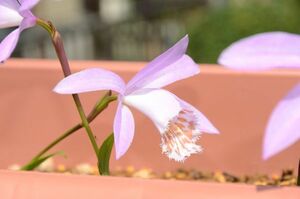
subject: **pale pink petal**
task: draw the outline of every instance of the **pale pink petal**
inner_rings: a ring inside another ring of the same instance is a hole
[[[218,63],[225,66],[229,68],[241,70],[264,70],[272,68],[300,68],[300,35],[293,34],[284,32],[268,32],[254,35],[240,40],[234,43],[224,50],[221,54],[218,60]]]
[[[55,92],[62,94],[71,94],[88,92],[92,91],[105,90],[112,90],[122,94],[125,90],[125,84],[123,80],[116,74],[108,70],[97,68],[90,68],[92,69],[87,69],[73,74],[65,78],[58,83],[54,89]]]
[[[20,6],[19,2],[16,0],[0,0],[0,5],[7,7],[8,7],[17,11]]]
[[[0,5],[0,28],[5,28],[10,27],[19,26],[23,18],[18,12],[10,8]]]
[[[24,29],[29,28],[35,25],[35,18],[24,18],[22,22],[21,23],[20,27],[15,30],[8,35],[0,44],[0,62],[2,62],[9,58],[14,50],[16,46],[19,39],[20,34]]]
[[[40,0],[20,0],[21,6],[19,7],[19,11],[22,12],[26,10],[29,10],[33,8]]]
[[[300,138],[300,84],[298,84],[278,103],[273,112],[270,118],[267,126],[263,144],[263,158],[266,159],[282,151],[298,141]]]
[[[133,85],[129,87],[127,87],[127,89],[126,93],[128,94],[135,91],[139,89],[143,89],[147,88],[152,89],[160,88],[177,81],[180,80],[190,77],[199,73],[200,69],[198,65],[188,56],[187,55],[183,55],[182,57],[175,62],[171,64],[166,67],[164,67],[160,70],[157,70],[156,73],[150,74],[144,79]]]
[[[188,36],[186,36],[178,42],[172,47],[164,53],[159,56],[151,62],[137,74],[135,75],[127,85],[127,89],[126,93],[128,94],[138,89],[145,88],[160,88],[181,79],[183,79],[199,73],[199,66],[196,65],[192,59],[185,54],[187,48],[188,42]]]
[[[22,11],[19,12],[21,16],[22,15],[24,18],[35,17],[35,15],[33,15],[33,13],[29,10],[23,10],[25,11],[20,12]]]
[[[120,100],[117,110],[116,115],[114,121],[114,138],[116,153],[116,159],[118,159],[126,153],[132,142],[134,135],[135,125],[133,116],[131,112],[127,106],[123,105],[121,101]]]

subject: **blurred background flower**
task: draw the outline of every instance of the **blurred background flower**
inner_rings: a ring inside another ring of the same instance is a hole
[[[285,31],[300,34],[300,0],[294,0],[213,0],[93,0],[41,0],[37,7],[32,11],[39,17],[51,20],[59,29],[64,39],[66,49],[70,59],[97,59],[130,60],[150,60],[187,33],[190,35],[190,45],[188,54],[197,62],[215,63],[220,52],[231,43],[239,39],[256,33],[270,31]],[[48,35],[41,29],[39,30],[27,30],[22,36],[13,57],[51,58],[55,57]],[[1,41],[7,33],[11,31],[10,29],[0,30]]]

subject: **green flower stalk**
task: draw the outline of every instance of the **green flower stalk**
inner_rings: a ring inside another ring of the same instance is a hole
[[[79,114],[82,122],[76,125],[68,130],[56,139],[45,148],[39,153],[27,164],[20,169],[25,170],[32,170],[44,161],[49,158],[56,154],[52,154],[47,156],[43,156],[46,152],[58,143],[81,128],[84,127],[87,133],[95,153],[98,160],[98,166],[100,161],[98,154],[99,154],[99,148],[94,135],[89,125],[89,123],[107,107],[110,102],[114,101],[118,98],[112,95],[110,90],[96,105],[88,117],[85,114],[78,94],[72,94],[72,96]],[[65,52],[63,42],[59,33],[51,22],[42,20],[43,19],[36,18],[36,23],[42,27],[48,32],[50,36],[58,58],[60,62],[64,76],[66,77],[71,74],[69,63]],[[101,172],[99,166],[99,173],[103,173]]]

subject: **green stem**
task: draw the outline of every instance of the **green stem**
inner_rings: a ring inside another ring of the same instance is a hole
[[[85,114],[81,103],[78,95],[76,94],[71,95],[73,96],[74,101],[76,104],[77,109],[80,115],[82,121],[82,125],[83,125],[87,133],[94,150],[95,153],[98,159],[98,146],[95,138],[89,125],[89,123]]]
[[[44,21],[40,19],[37,19],[37,24],[41,26],[47,30],[51,37],[53,45],[55,49],[57,56],[59,60],[65,77],[70,76],[71,72],[68,60],[64,49],[63,42],[59,33],[56,29],[51,22]],[[98,155],[98,146],[96,142],[95,138],[90,127],[79,98],[78,94],[73,94],[72,96],[75,103],[78,111],[80,115],[82,121],[82,125],[83,125],[87,133],[94,150],[97,157],[98,160],[98,158],[97,153]]]

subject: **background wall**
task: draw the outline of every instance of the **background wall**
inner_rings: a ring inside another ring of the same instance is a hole
[[[237,39],[259,32],[281,30],[300,34],[300,0],[294,0],[179,0],[62,0],[42,0],[34,10],[35,14],[42,18],[51,20],[56,25],[63,36],[69,57],[73,59],[98,59],[121,60],[150,60],[164,50],[169,47],[185,34],[190,34],[190,41],[189,54],[198,62],[215,63],[221,50]],[[46,32],[38,27],[27,31],[23,34],[17,50],[14,54],[15,57],[51,58],[55,57],[50,41]],[[10,31],[10,29],[0,30],[0,40]]]

